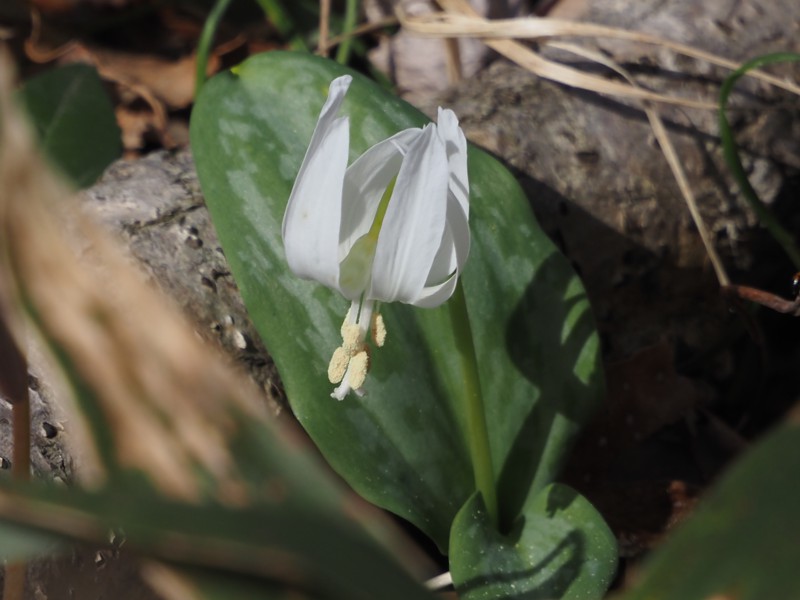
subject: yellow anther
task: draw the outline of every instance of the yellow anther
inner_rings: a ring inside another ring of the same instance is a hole
[[[363,386],[365,382],[369,368],[369,358],[368,354],[364,349],[354,355],[350,360],[348,382],[351,387],[355,390],[357,390]]]
[[[344,339],[345,333],[345,329],[355,323],[358,309],[355,304],[351,304],[349,309],[340,329],[340,333]],[[351,314],[355,312],[355,316]]]
[[[343,347],[351,356],[360,350],[363,345],[363,341],[360,338],[360,327],[356,324],[350,324],[348,325],[343,325],[342,329]]]
[[[329,381],[334,384],[341,382],[347,370],[348,364],[350,361],[351,354],[342,347],[338,347],[334,352],[328,367],[328,373]]]
[[[371,333],[372,339],[375,345],[380,348],[384,345],[386,339],[387,333],[384,321],[382,315],[379,313],[373,313],[371,321]]]

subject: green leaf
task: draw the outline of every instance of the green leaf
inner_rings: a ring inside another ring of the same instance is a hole
[[[422,586],[414,582],[398,564],[366,534],[350,522],[294,501],[291,495],[258,504],[231,507],[215,504],[186,504],[150,494],[147,488],[136,490],[107,489],[95,492],[30,485],[11,485],[0,481],[0,519],[22,524],[35,530],[54,533],[87,543],[104,544],[108,530],[120,528],[125,532],[126,547],[138,553],[189,569],[203,569],[216,577],[207,586],[219,589],[227,582],[231,589],[240,589],[248,594],[233,597],[253,597],[256,589],[273,592],[280,588],[304,591],[318,597],[345,600],[369,600],[379,597],[394,600],[425,600],[431,598]]]
[[[78,187],[88,187],[100,176],[107,166],[121,154],[121,134],[116,121],[112,104],[95,69],[86,65],[75,64],[50,70],[27,81],[20,91],[20,99],[31,117],[44,151],[53,163]]]
[[[402,129],[421,125],[428,120],[412,107],[378,88],[374,83],[330,61],[303,54],[272,52],[253,57],[232,71],[213,77],[205,86],[192,114],[192,146],[205,197],[234,275],[250,313],[280,371],[293,411],[330,463],[363,497],[412,521],[446,550],[453,517],[474,491],[472,468],[466,447],[462,388],[447,306],[425,311],[398,304],[381,307],[389,333],[386,345],[373,353],[366,397],[337,402],[329,398],[332,387],[325,376],[330,356],[341,340],[339,330],[349,302],[316,283],[297,279],[286,267],[281,238],[281,223],[289,193],[332,79],[346,72],[355,76],[342,111],[351,117],[351,160],[378,141]],[[463,278],[476,341],[503,521],[511,524],[527,500],[552,481],[573,438],[596,405],[603,390],[596,335],[584,291],[568,263],[539,228],[516,181],[495,159],[473,147],[470,152],[472,250]]]
[[[451,536],[451,569],[453,580],[461,600],[489,600],[500,598],[587,600],[602,598],[616,571],[617,549],[615,538],[599,514],[587,500],[566,485],[554,484],[543,489],[526,504],[522,514],[506,536],[493,528],[480,496],[476,494],[465,505],[455,519]]]
[[[676,530],[648,561],[635,589],[616,598],[620,600],[699,600],[717,599],[754,600],[800,598],[800,553],[797,548],[800,534],[800,428],[793,424],[781,427],[744,455],[702,501],[690,519]]]
[[[190,600],[311,600],[315,598],[327,598],[327,596],[305,594],[300,596],[297,590],[274,583],[248,577],[244,577],[202,568],[173,567],[174,571],[181,577],[190,580],[193,594]]]
[[[739,79],[752,70],[776,63],[800,61],[800,54],[788,52],[781,52],[759,56],[744,63],[727,77],[720,87],[719,96],[718,117],[719,133],[725,161],[743,196],[761,223],[784,249],[796,268],[800,268],[800,249],[795,242],[794,236],[780,221],[760,198],[750,182],[740,157],[740,152],[726,114],[729,97]]]
[[[281,34],[285,36],[291,33],[294,27],[294,23],[292,18],[280,0],[256,0],[259,5],[262,9],[265,15],[270,22],[277,30]]]
[[[28,560],[35,557],[50,554],[57,550],[63,539],[59,537],[28,527],[6,522],[0,522],[0,561],[13,562],[23,560]]]

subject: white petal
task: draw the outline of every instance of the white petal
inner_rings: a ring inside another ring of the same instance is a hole
[[[455,196],[467,217],[469,216],[469,186],[467,162],[467,145],[465,136],[458,124],[458,119],[451,109],[438,108],[438,125],[437,129],[440,137],[445,144],[448,158],[448,167],[450,171],[450,180],[449,184],[450,190]]]
[[[468,220],[454,194],[448,193],[446,225],[440,248],[434,260],[426,282],[426,286],[434,286],[440,284],[453,274],[462,270],[469,253],[470,243],[470,233]]]
[[[447,224],[453,240],[456,258],[456,270],[460,273],[464,266],[468,257],[471,243],[471,235],[468,218],[468,214],[462,210],[462,205],[452,195],[448,195]]]
[[[450,298],[454,291],[459,276],[454,275],[444,283],[431,287],[426,287],[419,296],[413,305],[420,308],[433,308],[439,306]]]
[[[343,260],[351,250],[353,243],[370,229],[382,196],[394,177],[398,175],[403,158],[413,141],[421,134],[422,130],[417,128],[404,130],[393,136],[374,145],[358,158],[347,169],[344,181],[342,216],[340,231],[339,261]]]
[[[453,275],[457,268],[457,259],[455,249],[455,245],[450,227],[446,220],[445,227],[438,251],[432,263],[431,268],[426,279],[425,286],[435,286],[447,280]]]
[[[427,125],[410,147],[401,167],[379,236],[373,268],[373,278],[369,297],[386,302],[393,301],[413,303],[421,293],[440,245],[444,231],[447,207],[447,190],[448,180],[447,157],[443,143],[436,133],[435,125]]]
[[[449,299],[455,289],[456,284],[468,256],[471,238],[468,221],[455,197],[450,193],[448,201],[447,224],[440,249],[433,264],[425,287],[413,305],[423,308],[430,308],[438,306]]]
[[[291,270],[299,277],[315,280],[330,287],[336,288],[338,283],[338,249],[343,183],[349,153],[349,120],[345,117],[336,117],[351,81],[351,76],[341,76],[331,83],[328,97],[322,109],[308,148],[291,193],[283,220],[282,233],[287,261]]]

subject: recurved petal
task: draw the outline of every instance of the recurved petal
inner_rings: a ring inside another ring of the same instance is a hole
[[[446,224],[440,248],[433,262],[425,286],[435,286],[449,278],[452,274],[461,272],[469,253],[471,237],[468,220],[453,192],[448,194]]]
[[[446,222],[445,227],[438,251],[433,261],[425,283],[426,287],[438,285],[446,280],[456,272],[457,268],[457,258],[455,250],[455,245],[449,224]]]
[[[460,273],[464,266],[468,257],[471,243],[471,233],[468,218],[468,212],[466,212],[456,196],[452,192],[452,186],[448,198],[447,219],[448,229],[452,236],[453,243],[456,262],[456,270]]]
[[[439,306],[451,297],[455,289],[458,279],[458,275],[453,275],[443,283],[433,286],[424,288],[413,305],[422,308],[433,308]]]
[[[421,294],[434,260],[438,252],[444,231],[447,208],[447,194],[448,180],[447,157],[444,144],[437,134],[435,126],[431,124],[425,127],[420,135],[412,143],[403,161],[379,236],[373,267],[372,283],[369,296],[380,301],[399,301],[413,304]]]
[[[287,261],[291,270],[299,277],[315,280],[332,288],[337,288],[339,231],[342,207],[342,192],[349,151],[349,120],[345,117],[336,117],[351,80],[351,76],[341,76],[331,83],[328,97],[322,109],[310,143],[292,190],[284,217],[282,231]]]
[[[374,145],[352,163],[345,173],[340,239],[339,256],[340,262],[349,253],[355,241],[368,232],[374,220],[381,198],[394,177],[398,175],[404,157],[413,141],[423,132],[418,127],[401,131],[393,136]]]
[[[467,159],[467,143],[463,132],[458,124],[458,120],[454,112],[449,109],[440,108],[438,110],[438,122],[437,131],[445,146],[448,159],[448,166],[450,173],[449,187],[461,206],[468,219],[469,213],[469,185]]]
[[[417,299],[413,304],[422,308],[430,308],[438,306],[449,299],[455,289],[456,284],[468,256],[471,239],[468,221],[459,204],[453,194],[449,194],[446,226],[440,248],[434,260],[425,286]]]

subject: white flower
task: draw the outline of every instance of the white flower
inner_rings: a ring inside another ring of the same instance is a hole
[[[466,141],[453,111],[439,109],[438,123],[405,130],[372,146],[348,167],[349,141],[349,118],[337,115],[352,78],[346,75],[333,81],[290,196],[283,222],[282,232],[288,266],[299,277],[317,281],[337,291],[352,302],[342,327],[343,343],[331,360],[329,375],[332,383],[341,383],[331,396],[341,400],[352,390],[360,395],[369,365],[369,350],[365,341],[369,330],[376,345],[382,346],[385,332],[376,303],[397,301],[421,307],[437,307],[451,296],[469,251],[470,235],[468,222],[469,202]]]

